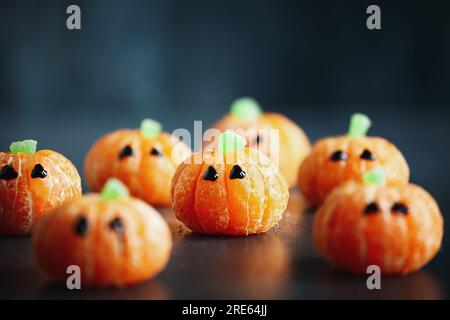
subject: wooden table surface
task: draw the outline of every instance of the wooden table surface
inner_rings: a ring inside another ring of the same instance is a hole
[[[32,254],[30,237],[0,237],[0,298],[5,299],[341,299],[345,298],[358,299],[431,299],[448,298],[450,284],[448,274],[448,256],[444,250],[425,268],[409,276],[383,278],[381,282],[381,290],[368,290],[366,286],[366,277],[350,275],[337,270],[323,260],[312,244],[311,230],[313,214],[305,209],[304,201],[298,192],[294,190],[291,194],[288,210],[279,226],[262,235],[243,237],[216,237],[193,234],[177,221],[170,209],[160,209],[172,229],[174,240],[174,246],[170,262],[165,270],[155,278],[135,287],[123,289],[92,289],[68,290],[64,285],[53,283],[38,269]]]

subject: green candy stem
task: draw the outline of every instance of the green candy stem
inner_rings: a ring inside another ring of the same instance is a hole
[[[383,169],[376,169],[376,170],[369,172],[365,173],[363,179],[364,184],[367,185],[384,185],[386,182],[385,173]]]
[[[353,137],[365,137],[368,131],[371,126],[371,120],[365,115],[361,113],[354,113],[351,118],[348,132],[348,136]]]
[[[233,102],[230,108],[230,113],[234,116],[241,119],[254,119],[258,117],[262,112],[261,108],[255,99],[248,97],[244,97],[238,99]]]
[[[115,178],[110,178],[106,183],[103,188],[100,195],[102,200],[115,200],[129,195],[129,192],[127,187],[119,180]]]
[[[237,151],[244,148],[245,147],[247,142],[246,141],[243,137],[233,132],[229,131],[225,131],[219,135],[217,148],[220,153],[225,154],[228,152],[233,151]]]
[[[160,123],[152,119],[144,119],[141,123],[140,129],[143,134],[148,137],[153,137],[157,135],[162,131],[162,127]]]
[[[20,153],[18,152],[29,154],[33,154],[36,152],[37,142],[36,140],[32,140],[29,139],[25,140],[14,142],[10,144],[10,149],[11,153]]]

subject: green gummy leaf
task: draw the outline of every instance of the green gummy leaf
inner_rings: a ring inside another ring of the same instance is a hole
[[[34,140],[26,139],[28,140],[24,140],[11,143],[10,147],[10,151],[13,153],[18,153],[20,152],[28,154],[33,154],[36,152],[37,142],[38,141]]]
[[[145,119],[141,122],[141,126],[140,129],[143,134],[148,137],[153,137],[160,133],[162,131],[162,127],[160,123],[152,119]]]
[[[261,108],[255,99],[254,99],[250,97],[244,97],[238,99],[233,102],[230,109],[230,113],[234,116],[241,119],[253,119],[258,117],[262,112]]]
[[[219,135],[217,148],[220,153],[224,154],[231,151],[237,151],[244,148],[245,147],[247,142],[246,141],[243,137],[233,132],[229,131],[225,131]]]
[[[128,188],[119,180],[114,178],[110,178],[106,183],[103,188],[101,192],[101,199],[104,200],[115,200],[125,196],[128,196],[129,194]]]
[[[368,131],[371,126],[371,120],[365,115],[361,113],[354,113],[351,118],[348,132],[348,136],[353,137],[362,137],[366,135]]]
[[[373,171],[372,171],[364,174],[363,181],[365,185],[384,185],[386,181],[384,169],[378,169]]]

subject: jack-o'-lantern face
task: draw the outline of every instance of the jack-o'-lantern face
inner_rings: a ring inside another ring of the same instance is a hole
[[[81,182],[78,172],[71,162],[59,153],[49,150],[42,150],[36,151],[36,141],[32,140],[23,140],[25,141],[12,143],[10,152],[0,152],[0,234],[7,235],[25,235],[30,233],[34,224],[38,221],[45,212],[60,205],[67,200],[81,196]]]
[[[443,220],[439,209],[434,199],[423,189],[416,185],[410,184],[375,184],[350,181],[332,191],[318,211],[315,218],[314,231],[315,242],[320,251],[330,260],[340,267],[356,273],[365,273],[368,266],[373,265],[379,266],[383,274],[406,274],[418,269],[427,263],[436,253],[440,247],[443,234]]]
[[[278,113],[274,113],[262,112],[259,106],[255,100],[250,98],[242,98],[235,101],[231,107],[230,113],[226,115],[211,127],[223,131],[232,131],[241,135],[247,140],[248,147],[262,152],[278,165],[280,170],[287,181],[290,187],[295,185],[297,172],[301,163],[310,151],[310,144],[308,138],[300,127],[288,118]],[[206,143],[210,148],[214,148],[214,141]]]
[[[82,286],[126,286],[146,280],[160,271],[168,261],[172,243],[170,232],[166,223],[157,211],[142,201],[127,195],[126,188],[117,180],[112,179],[108,181],[101,195],[97,194],[89,194],[73,201],[70,201],[50,212],[38,223],[33,239],[33,248],[39,263],[45,272],[55,279],[62,281],[66,279],[67,275],[66,271],[68,266],[75,265],[80,266]]]
[[[85,176],[89,190],[99,191],[107,180],[112,177],[120,179],[129,189],[131,194],[153,205],[170,205],[170,181],[179,163],[191,154],[189,147],[174,137],[166,133],[161,133],[158,124],[145,120],[140,130],[122,129],[109,134],[100,139],[90,150],[85,161]]]
[[[315,143],[310,154],[304,161],[299,171],[298,176],[299,188],[312,203],[315,204],[322,202],[330,191],[343,182],[350,180],[354,180],[361,181],[365,173],[377,169],[383,169],[386,175],[387,180],[391,183],[407,183],[409,179],[409,168],[402,154],[393,144],[382,138],[376,137],[366,137],[365,133],[368,129],[370,125],[368,118],[362,115],[355,115],[352,119],[352,123],[351,127],[357,127],[357,129],[351,129],[348,135],[322,139]]]
[[[265,155],[253,149],[245,148],[245,139],[231,132],[226,132],[219,136],[219,146],[222,138],[226,136],[241,142],[241,147],[236,149],[219,148],[212,151],[207,151],[193,155],[179,166],[173,178],[171,187],[172,199],[172,204],[176,217],[184,223],[187,227],[196,232],[214,234],[237,235],[246,235],[265,232],[280,221],[286,208],[289,194],[287,183],[279,171]]]

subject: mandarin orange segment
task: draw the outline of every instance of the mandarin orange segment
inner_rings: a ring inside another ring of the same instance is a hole
[[[311,149],[309,140],[301,128],[291,120],[285,116],[278,113],[261,112],[260,107],[254,99],[250,98],[242,98],[235,101],[230,108],[230,113],[211,126],[221,132],[232,131],[241,135],[248,141],[249,148],[257,149],[267,155],[279,168],[290,188],[296,184],[296,178],[300,165]],[[214,148],[214,139],[205,146],[210,149]]]
[[[81,287],[94,287],[111,286],[122,287],[132,285],[146,280],[154,276],[162,270],[168,262],[172,246],[171,234],[167,224],[158,212],[141,200],[129,196],[120,192],[102,192],[115,195],[106,197],[95,194],[90,194],[70,201],[44,215],[37,225],[33,239],[33,250],[39,265],[48,275],[58,281],[67,281],[67,268],[72,265],[79,266],[81,273]],[[106,187],[115,187],[111,183]]]
[[[242,170],[247,175],[252,177],[252,179],[228,179],[232,171],[236,170],[236,165],[227,164],[227,169],[225,173],[225,182],[228,198],[228,206],[230,214],[230,232],[238,234],[249,234],[249,230],[259,230],[263,224],[265,197],[264,182],[257,168],[249,165],[240,165],[238,170]]]
[[[88,188],[95,192],[99,192],[109,178],[116,178],[122,181],[128,188],[132,196],[138,197],[150,204],[166,206],[171,204],[171,196],[170,183],[178,165],[191,154],[190,148],[185,144],[167,133],[161,132],[159,126],[148,119],[142,123],[141,129],[132,130],[128,129],[117,130],[102,137],[92,146],[85,159],[84,172]]]
[[[193,231],[203,233],[233,235],[247,235],[265,232],[274,226],[281,220],[286,209],[289,195],[288,186],[283,176],[265,155],[255,150],[246,148],[239,144],[238,150],[222,149],[229,151],[224,154],[216,151],[207,151],[195,154],[180,165],[172,180],[172,206],[177,218]]]
[[[298,172],[298,186],[311,203],[316,205],[321,203],[330,192],[334,188],[344,182],[351,180],[362,181],[363,175],[368,172],[378,169],[382,169],[385,173],[386,178],[389,183],[397,183],[406,184],[409,180],[409,168],[405,159],[399,150],[393,144],[382,138],[376,137],[368,137],[361,135],[365,130],[360,134],[355,129],[353,135],[347,135],[325,138],[320,140],[314,144],[310,154],[304,160]]]
[[[206,163],[202,166],[200,175],[202,176],[197,181],[194,204],[194,208],[198,223],[200,224],[203,230],[208,230],[208,233],[218,234],[223,230],[227,230],[228,228],[230,216],[228,211],[227,194],[224,182],[225,176],[224,164],[215,164],[214,167],[218,177],[213,181],[204,179],[205,174],[210,166],[210,164]]]
[[[320,207],[315,217],[313,232],[314,241],[318,249],[329,260],[341,268],[356,273],[365,273],[368,266],[373,265],[379,266],[382,273],[388,275],[405,274],[418,270],[427,263],[435,256],[441,245],[443,234],[443,218],[435,201],[424,189],[412,184],[402,184],[394,183],[383,185],[363,184],[352,180],[334,189]]]
[[[42,150],[36,151],[36,142],[32,140],[27,140],[23,142],[11,143],[11,152],[0,152],[0,234],[7,235],[26,235],[31,233],[33,226],[47,211],[56,207],[68,200],[81,197],[81,182],[78,172],[71,162],[59,153],[49,150]]]

